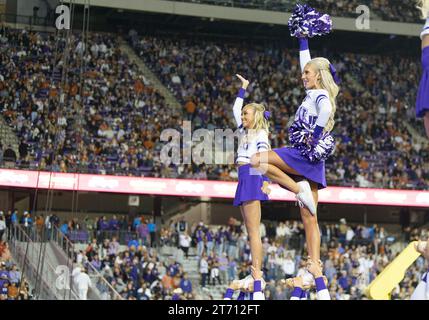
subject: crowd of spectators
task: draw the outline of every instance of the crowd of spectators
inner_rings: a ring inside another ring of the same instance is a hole
[[[14,262],[8,247],[8,243],[0,237],[0,300],[29,300],[33,299],[28,282],[22,275],[18,267]]]
[[[365,55],[348,53],[334,54],[312,51],[313,56],[328,56],[335,65],[343,80],[339,97],[334,132],[336,139],[336,152],[326,163],[328,184],[365,187],[426,189],[429,176],[428,153],[420,143],[413,141],[402,119],[414,118],[413,109],[419,73],[418,58],[402,57],[387,55]],[[301,83],[297,50],[289,49],[278,43],[263,44],[224,40],[208,40],[200,38],[140,37],[134,32],[130,32],[130,42],[140,56],[184,105],[184,118],[192,121],[194,128],[234,128],[231,106],[238,89],[234,77],[236,73],[245,74],[251,82],[246,101],[264,102],[272,113],[271,140],[272,148],[287,145],[287,128],[304,94]],[[174,177],[188,177],[196,179],[209,179],[236,180],[237,174],[234,166],[183,165],[169,172]],[[410,72],[401,72],[406,67]]]
[[[375,278],[397,255],[411,241],[429,238],[429,230],[407,227],[403,231],[400,236],[396,237],[391,235],[382,227],[376,225],[368,226],[347,224],[346,219],[341,219],[339,223],[334,224],[320,223],[322,239],[321,248],[321,258],[324,268],[324,273],[328,279],[331,296],[334,300],[357,300],[366,299],[364,293],[366,288]],[[201,286],[205,287],[207,279],[209,285],[221,283],[226,284],[235,279],[246,277],[249,273],[249,267],[251,263],[250,248],[245,229],[240,221],[232,219],[227,226],[207,226],[200,223],[191,227],[199,261],[201,280]],[[265,293],[268,300],[282,300],[290,298],[291,290],[287,288],[282,280],[295,276],[301,268],[305,267],[306,252],[303,226],[301,222],[291,221],[276,223],[261,224],[261,235],[263,239],[264,260],[263,264],[264,278],[267,282]],[[392,299],[408,300],[423,274],[428,269],[424,258],[420,257],[407,271],[404,279],[392,293]],[[172,233],[176,232],[176,228],[172,227]]]
[[[195,299],[195,294],[190,280],[182,265],[173,258],[168,258],[161,256],[156,248],[147,247],[143,245],[138,241],[130,242],[125,246],[121,246],[115,237],[111,238],[105,238],[102,243],[98,242],[94,237],[84,250],[78,251],[76,259],[76,263],[85,267],[89,270],[94,269],[98,271],[107,281],[114,290],[119,293],[122,299],[131,300],[186,300]],[[110,290],[104,282],[98,281],[95,285],[102,295],[109,294]],[[90,264],[91,268],[87,265]]]
[[[370,15],[371,19],[413,23],[420,22],[419,12],[416,8],[416,1],[384,0],[308,0],[300,3],[306,3],[312,6],[321,12],[327,13],[332,16],[345,17],[356,17],[363,13],[360,11],[356,12],[356,8],[362,5],[366,5],[370,10]],[[234,7],[239,7],[275,11],[291,12],[296,4],[295,0],[178,0],[178,1]]]
[[[130,32],[130,42],[141,57],[184,106],[183,111],[168,107],[165,101],[120,49],[118,39],[112,35],[91,34],[86,52],[78,34],[72,36],[68,70],[67,96],[64,104],[60,103],[59,89],[63,64],[57,53],[65,50],[65,42],[52,35],[2,27],[0,31],[2,47],[0,54],[0,92],[1,112],[8,124],[15,129],[20,140],[17,167],[68,172],[76,172],[180,178],[237,180],[237,171],[233,165],[163,165],[159,159],[160,150],[166,144],[160,141],[161,131],[166,128],[181,130],[182,120],[191,120],[194,129],[235,128],[231,111],[231,104],[237,91],[234,73],[244,73],[252,82],[246,100],[264,102],[273,113],[271,139],[273,148],[287,144],[287,128],[304,94],[300,80],[297,52],[274,42],[264,44],[170,37],[140,37],[134,32]],[[388,55],[334,54],[313,51],[313,55],[328,56],[336,66],[343,80],[342,89],[338,99],[337,123],[334,129],[337,145],[335,153],[326,163],[328,183],[332,185],[387,188],[426,189],[429,176],[429,155],[424,146],[412,139],[402,119],[413,119],[413,108],[419,72],[418,59]],[[84,62],[83,80],[79,75],[82,54]]]
[[[151,246],[150,236],[138,234],[127,242],[120,242],[117,236],[109,234],[99,238],[96,231],[91,233],[87,241],[81,243],[80,250],[76,251],[75,262],[86,270],[97,270],[124,299],[134,300],[163,299],[201,299],[201,289],[221,284],[226,285],[235,279],[247,277],[251,263],[250,246],[245,228],[242,222],[231,217],[226,225],[206,225],[202,222],[191,224],[182,218],[170,222],[159,229],[159,245]],[[366,299],[364,292],[369,283],[392,261],[409,242],[420,239],[425,240],[429,238],[429,229],[406,226],[401,230],[387,231],[384,227],[376,225],[350,224],[343,218],[337,223],[320,222],[321,242],[321,257],[324,267],[324,273],[328,279],[331,296],[338,300],[353,300]],[[266,298],[276,300],[289,299],[291,292],[282,280],[293,277],[305,266],[306,250],[304,226],[300,221],[266,221],[261,223],[260,231],[263,243],[264,257],[263,265],[264,278],[267,283]],[[427,268],[425,260],[420,257],[407,271],[404,279],[392,293],[392,299],[408,299]],[[177,253],[172,256],[162,255],[166,247],[183,250],[183,259],[193,261],[197,264],[201,282],[195,288],[187,275],[194,270],[187,270],[179,261]],[[122,221],[115,216],[107,220],[105,216],[92,220],[87,217],[83,220],[73,219],[63,225],[69,226],[83,226],[87,224],[96,227],[95,221],[100,221],[110,226],[116,225],[115,221]],[[2,269],[8,272],[14,280],[16,267],[11,263],[6,244],[2,240],[0,248],[3,252],[0,269],[0,281]],[[110,289],[103,280],[93,283],[102,295],[110,294]],[[140,216],[130,223],[132,231],[146,223]],[[28,213],[22,217],[15,211],[22,226]],[[11,230],[2,236],[6,239]]]
[[[20,142],[17,167],[65,172],[76,171],[107,174],[140,175],[153,170],[155,141],[159,141],[160,126],[174,127],[180,117],[172,110],[166,111],[165,100],[148,82],[138,69],[119,48],[118,40],[112,35],[90,34],[86,51],[79,35],[72,35],[67,67],[58,54],[67,50],[65,40],[54,35],[23,30],[13,30],[3,26],[0,31],[2,47],[0,53],[0,92],[1,112],[7,123],[17,132]],[[64,88],[66,95],[64,104],[60,103],[61,74],[66,68],[67,82]]]

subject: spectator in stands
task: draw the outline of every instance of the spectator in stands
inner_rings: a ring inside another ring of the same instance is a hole
[[[0,213],[0,241],[4,240],[3,239],[3,236],[7,228],[4,216],[2,210]]]
[[[17,159],[16,154],[11,145],[8,145],[8,146],[4,152],[3,155],[3,159],[6,163],[7,162],[15,163]]]
[[[90,278],[87,273],[86,269],[82,267],[80,273],[76,275],[75,280],[78,289],[79,295],[79,299],[82,300],[87,300],[87,297],[88,289],[93,287],[92,282]]]
[[[111,243],[110,241],[109,246],[107,254],[110,258],[111,260],[119,254],[119,250],[120,246],[119,242],[118,242],[116,237],[113,237]],[[136,248],[138,244],[135,244],[133,242],[133,244]],[[131,247],[130,244],[129,247]]]
[[[179,235],[179,243],[180,247],[184,253],[186,258],[188,258],[188,253],[191,243],[191,237],[187,234],[189,233],[185,232]]]
[[[10,283],[15,283],[17,287],[18,287],[21,282],[21,274],[19,270],[18,272],[17,266],[14,264],[13,264],[11,269],[9,272],[9,277]]]
[[[203,253],[200,259],[199,266],[199,272],[201,276],[201,287],[203,287],[203,289],[206,285],[207,279],[209,275],[209,266],[206,255]]]
[[[148,226],[147,224],[150,237],[150,246],[152,247],[156,246],[156,225],[152,217],[149,221]]]

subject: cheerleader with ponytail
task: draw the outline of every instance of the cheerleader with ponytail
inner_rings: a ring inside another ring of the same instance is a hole
[[[233,107],[233,113],[239,132],[239,147],[238,147],[236,163],[238,167],[238,184],[233,205],[239,206],[248,234],[252,259],[252,265],[255,270],[261,270],[261,263],[263,260],[263,252],[260,232],[261,210],[261,201],[267,201],[269,192],[268,185],[268,181],[261,173],[256,170],[252,169],[249,163],[252,156],[258,152],[270,150],[270,145],[268,137],[269,131],[269,123],[268,121],[270,114],[262,104],[254,103],[247,104],[243,107],[246,90],[249,84],[248,80],[237,74],[241,82],[241,87]]]
[[[339,80],[334,66],[325,58],[317,58],[311,59],[308,43],[308,37],[327,34],[332,30],[331,18],[327,15],[322,15],[307,5],[298,5],[289,22],[289,26],[292,36],[299,38],[300,48],[300,62],[302,74],[302,79],[307,95],[296,113],[294,122],[289,129],[289,141],[291,146],[258,153],[251,160],[251,164],[271,180],[295,193],[301,208],[300,212],[304,225],[308,252],[312,260],[317,263],[320,258],[320,233],[316,215],[318,195],[318,189],[326,188],[325,167],[325,160],[333,153],[335,145],[331,132],[334,126],[334,117],[336,109],[336,104],[335,100],[339,91]]]

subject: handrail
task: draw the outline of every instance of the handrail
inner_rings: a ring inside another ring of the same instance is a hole
[[[13,235],[11,239],[11,245],[10,247],[15,259],[23,271],[31,276],[26,276],[28,280],[40,277],[41,289],[39,298],[44,298],[49,300],[58,299],[64,295],[57,290],[69,290],[74,301],[79,299],[77,294],[70,288],[59,288],[55,285],[57,280],[57,275],[56,270],[49,261],[45,260],[43,269],[40,275],[37,264],[36,262],[37,256],[41,249],[42,243],[40,241],[40,250],[26,250],[27,245],[36,244],[20,225],[13,225]],[[22,245],[18,245],[18,241],[22,243]],[[31,269],[25,268],[27,267],[31,267]]]
[[[57,243],[65,252],[68,256],[70,254],[69,250],[71,249],[71,253],[73,254],[76,252],[74,243],[69,240],[67,236],[66,236],[59,230],[57,226],[53,225],[54,232],[59,236],[55,237],[58,239],[62,239],[61,243],[57,242]],[[93,274],[95,274],[97,278],[101,280],[110,290],[113,295],[111,300],[123,300],[122,296],[118,293],[106,279],[101,275],[99,271],[95,269],[93,265],[91,263],[87,263],[87,265]],[[65,246],[68,250],[64,250],[63,245],[60,244],[62,243],[66,245]]]

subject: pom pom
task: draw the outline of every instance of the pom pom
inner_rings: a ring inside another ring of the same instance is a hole
[[[313,141],[315,143],[307,143],[312,141],[313,134],[314,129],[312,129],[310,124],[302,121],[295,121],[289,129],[289,141],[293,147],[299,150],[301,154],[307,158],[311,162],[325,161],[326,159],[334,153],[335,147],[335,141],[332,136],[329,132],[324,132],[318,141]]]
[[[322,15],[314,9],[308,5],[304,4],[297,4],[295,9],[292,14],[288,22],[288,25],[290,30],[291,36],[299,38],[302,37],[307,37],[311,38],[315,36],[320,36],[331,33],[332,27],[332,21],[331,17],[327,14]]]

